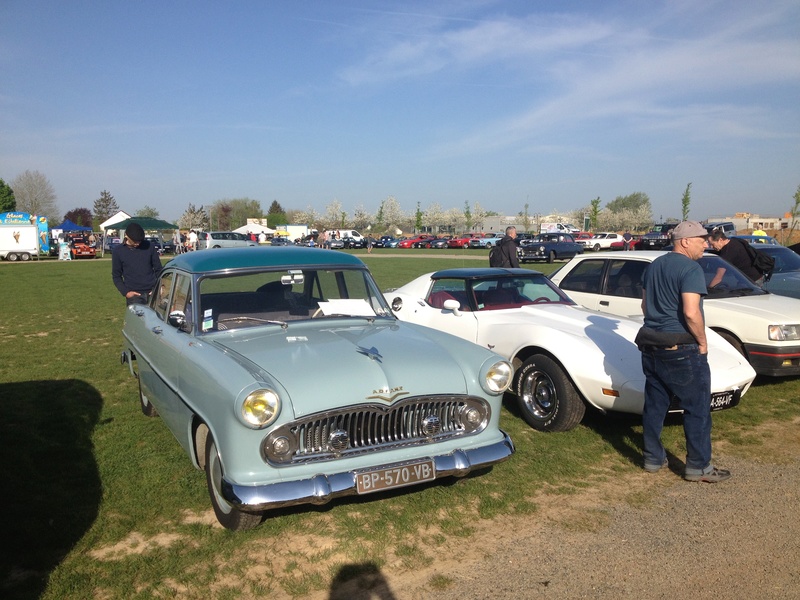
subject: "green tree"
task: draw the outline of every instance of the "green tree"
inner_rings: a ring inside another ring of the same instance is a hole
[[[519,213],[519,215],[522,219],[522,232],[531,232],[531,220],[529,210],[529,203],[525,203],[524,210]]]
[[[99,225],[107,220],[114,215],[119,212],[120,209],[113,196],[107,190],[103,190],[98,199],[94,201],[93,210],[94,217],[96,220],[95,226],[99,229]]]
[[[613,201],[609,202],[606,206],[607,209],[612,212],[621,212],[624,210],[637,210],[644,206],[651,208],[649,196],[645,193],[641,192],[635,192],[626,196],[619,196]]]
[[[800,224],[798,223],[798,219],[800,219],[800,186],[799,184],[796,191],[793,196],[794,204],[789,212],[791,219],[791,223],[789,229],[789,231],[784,233],[784,230],[782,230],[783,237],[782,242],[787,243],[792,240],[792,236],[794,232]]]
[[[271,204],[267,214],[267,222],[269,227],[275,228],[279,225],[283,225],[287,224],[287,219],[286,212],[277,200],[273,200],[272,204]]]
[[[247,224],[249,218],[261,219],[263,212],[259,201],[248,198],[239,198],[237,199],[224,199],[216,201],[208,210],[210,222],[215,229],[224,230],[228,230],[235,229]]]
[[[601,201],[599,196],[590,202],[590,220],[592,231],[596,231],[598,226],[598,222],[600,211],[600,205]]]
[[[473,222],[472,213],[468,201],[465,201],[464,206],[464,212],[463,210],[465,228],[467,231],[471,231],[473,226]]]
[[[13,189],[0,178],[0,213],[8,212],[12,212],[16,210],[16,201]]]
[[[415,232],[418,233],[422,231],[423,223],[423,218],[424,214],[421,209],[419,201],[417,203],[415,214]]]
[[[76,208],[65,213],[64,220],[70,219],[74,223],[81,226],[89,227],[93,227],[92,214],[88,208]]]
[[[46,176],[38,171],[27,170],[11,181],[11,188],[13,189],[18,211],[46,217],[50,223],[54,223],[59,219],[55,201],[56,195],[52,186]]]
[[[158,210],[148,205],[146,205],[135,212],[134,217],[151,218],[157,219],[160,218]]]
[[[690,181],[687,185],[682,197],[682,220],[684,221],[688,219],[689,215],[690,204],[691,200],[690,191],[692,183]]]

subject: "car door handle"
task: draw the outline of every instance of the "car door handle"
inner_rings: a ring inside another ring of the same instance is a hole
[[[599,303],[602,306],[609,306],[609,301],[600,300]]]
[[[152,327],[151,330],[154,334],[162,334],[163,332],[163,330],[161,326],[154,326],[156,327]]]

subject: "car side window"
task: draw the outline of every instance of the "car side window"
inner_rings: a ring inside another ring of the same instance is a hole
[[[157,286],[153,306],[156,313],[162,321],[166,321],[166,316],[168,311],[170,294],[171,294],[174,275],[172,271],[166,273],[161,277]]]
[[[179,275],[176,280],[170,304],[170,313],[177,311],[184,313],[186,321],[192,321],[191,310],[191,279],[185,275]]]
[[[426,299],[427,304],[435,308],[443,308],[444,302],[449,299],[454,299],[459,302],[461,310],[470,311],[471,307],[468,298],[468,294],[466,286],[466,281],[462,279],[438,279],[433,283]]]
[[[643,261],[623,260],[614,260],[610,262],[609,268],[608,283],[606,293],[615,296],[641,299],[642,295],[642,281],[646,267],[650,264]]]
[[[590,260],[580,261],[573,270],[569,272],[561,282],[559,287],[564,290],[598,294],[601,294],[601,281],[605,260],[594,259]]]

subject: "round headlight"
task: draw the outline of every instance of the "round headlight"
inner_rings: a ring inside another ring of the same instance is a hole
[[[513,373],[513,369],[507,361],[498,361],[487,370],[484,380],[484,389],[493,394],[499,394],[505,392],[511,384]]]
[[[242,416],[245,422],[251,426],[257,428],[265,427],[275,421],[280,411],[280,400],[278,396],[274,391],[267,389],[260,389],[249,394],[242,404]]]

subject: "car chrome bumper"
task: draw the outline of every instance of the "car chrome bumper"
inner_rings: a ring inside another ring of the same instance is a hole
[[[324,505],[334,498],[357,494],[356,481],[359,470],[328,475],[320,474],[308,479],[257,486],[236,485],[223,480],[222,485],[222,493],[226,500],[240,509],[253,512],[304,504]],[[427,457],[434,461],[436,479],[449,476],[463,477],[473,470],[484,468],[505,460],[514,453],[513,441],[503,432],[502,441],[487,446],[466,450],[456,450],[450,454]],[[392,467],[392,464],[376,465],[376,468]]]

